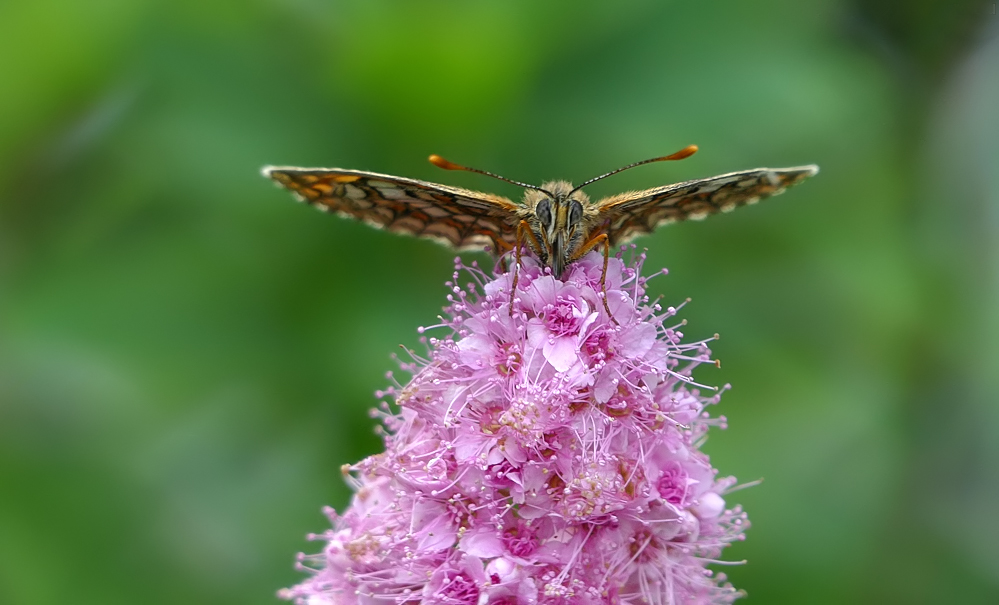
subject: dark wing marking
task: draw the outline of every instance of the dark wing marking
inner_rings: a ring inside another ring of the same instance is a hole
[[[819,167],[810,165],[798,167],[778,169],[762,168],[725,174],[705,179],[694,180],[641,191],[620,194],[600,200],[593,208],[597,228],[603,227],[613,245],[621,244],[636,236],[651,232],[659,226],[688,219],[701,219],[711,214],[730,211],[740,206],[754,203],[763,198],[775,195],[817,173]]]
[[[318,169],[287,167],[265,167],[262,173],[297,194],[302,200],[322,210],[361,220],[378,228],[438,240],[458,248],[480,249],[489,244],[495,252],[513,247],[518,221],[517,210],[521,207],[506,198],[439,184],[363,171],[336,169]]]

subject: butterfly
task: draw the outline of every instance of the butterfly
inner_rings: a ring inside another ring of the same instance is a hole
[[[263,174],[295,193],[302,200],[325,212],[332,212],[392,231],[439,240],[458,249],[481,249],[488,246],[498,257],[515,249],[518,267],[524,242],[558,280],[567,266],[595,248],[603,246],[605,272],[610,249],[666,224],[732,210],[777,194],[819,172],[815,165],[776,169],[759,168],[614,195],[592,203],[581,188],[624,170],[654,162],[683,159],[697,152],[697,146],[691,145],[673,154],[636,162],[588,180],[575,187],[565,181],[553,181],[537,186],[519,182],[482,170],[460,166],[433,154],[428,160],[442,169],[474,172],[515,184],[526,189],[520,205],[504,197],[436,183],[364,171],[330,168],[264,167]]]

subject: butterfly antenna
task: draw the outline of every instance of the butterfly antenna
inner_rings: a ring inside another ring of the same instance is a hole
[[[683,149],[670,155],[649,159],[642,161],[636,162],[590,179],[578,186],[574,188],[570,194],[592,183],[607,177],[638,166],[650,163],[671,160],[681,160],[691,156],[698,151],[697,145],[689,145]]]
[[[467,171],[484,175],[526,188],[542,191],[554,199],[554,194],[540,187],[509,179],[499,175],[486,171],[459,165],[449,161],[436,154],[431,154],[428,159],[433,165],[446,170],[456,170]]]

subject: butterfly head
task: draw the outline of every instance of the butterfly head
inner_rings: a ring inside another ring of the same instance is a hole
[[[556,278],[560,278],[564,270],[573,259],[573,255],[586,240],[587,232],[585,216],[585,209],[589,203],[587,196],[581,191],[573,191],[571,184],[563,181],[544,183],[543,190],[528,190],[525,195],[525,206],[532,213],[527,220],[534,239],[528,238],[528,242]]]

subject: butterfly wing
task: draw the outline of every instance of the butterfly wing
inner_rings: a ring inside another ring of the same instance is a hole
[[[439,184],[363,171],[339,169],[319,169],[288,167],[265,167],[263,174],[295,193],[302,200],[321,210],[361,220],[378,228],[438,240],[460,249],[479,249],[490,244],[495,252],[513,247],[520,206],[502,197]]]
[[[725,174],[709,178],[689,181],[636,192],[629,192],[602,199],[594,207],[594,228],[602,228],[609,238],[612,245],[619,245],[639,235],[651,232],[659,226],[688,219],[697,220],[719,212],[727,212],[743,205],[755,203],[763,198],[775,195],[817,173],[819,167],[811,165],[798,167],[777,169],[762,168]]]

